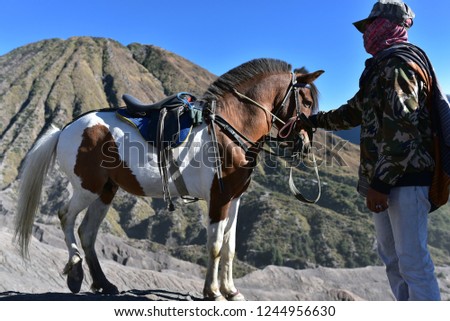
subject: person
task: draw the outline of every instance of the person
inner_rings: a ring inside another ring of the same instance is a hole
[[[360,79],[360,88],[353,98],[337,109],[310,116],[310,121],[314,126],[328,130],[343,130],[361,125],[360,148],[360,162],[358,190],[366,199],[366,205],[373,214],[379,256],[386,266],[386,272],[393,294],[397,300],[440,300],[440,293],[433,262],[427,247],[427,220],[430,209],[428,195],[434,164],[430,113],[426,106],[430,85],[422,79],[420,73],[404,60],[394,55],[381,59],[376,59],[389,49],[400,44],[408,44],[408,30],[412,26],[415,15],[409,6],[400,1],[383,1],[375,3],[369,17],[353,24],[363,35],[365,51],[374,56],[366,61],[366,67]]]

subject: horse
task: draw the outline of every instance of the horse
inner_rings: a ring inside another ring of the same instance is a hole
[[[215,80],[201,98],[205,121],[192,129],[190,135],[181,147],[174,149],[179,171],[190,196],[205,200],[208,206],[207,239],[208,260],[203,290],[204,300],[246,300],[234,285],[232,268],[235,252],[237,215],[241,197],[250,184],[252,171],[255,165],[255,156],[262,150],[265,138],[272,132],[287,127],[293,129],[293,136],[299,137],[301,129],[297,127],[300,114],[308,116],[318,108],[317,88],[313,83],[324,71],[300,73],[292,70],[291,65],[281,60],[263,58],[252,60],[232,69]],[[97,293],[118,294],[118,288],[107,279],[100,265],[95,249],[95,244],[100,224],[106,215],[118,188],[137,196],[164,197],[156,147],[146,142],[133,126],[121,120],[107,108],[89,112],[77,118],[61,129],[51,126],[42,136],[28,153],[22,166],[15,229],[15,236],[24,257],[29,257],[28,248],[44,180],[56,160],[60,169],[67,177],[73,189],[70,200],[57,212],[68,250],[69,257],[63,272],[66,276],[68,288],[74,293],[79,293],[83,279],[82,255],[74,234],[76,216],[82,211],[87,209],[78,229],[79,238],[92,279],[91,290]],[[182,196],[177,190],[174,177],[169,177],[167,187],[173,197]],[[218,147],[211,155],[211,146]]]

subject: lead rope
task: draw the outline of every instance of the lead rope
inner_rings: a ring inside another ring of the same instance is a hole
[[[311,152],[310,154],[312,157],[312,162],[314,166],[314,170],[315,176],[317,180],[318,189],[316,198],[314,199],[309,199],[304,196],[297,188],[294,181],[293,176],[293,167],[290,168],[289,181],[289,187],[294,196],[297,199],[302,202],[310,204],[314,204],[318,202],[321,196],[321,184],[320,177],[317,164],[314,153]]]

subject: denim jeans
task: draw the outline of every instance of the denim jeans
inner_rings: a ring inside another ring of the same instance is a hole
[[[373,213],[376,232],[378,253],[385,265],[388,279],[394,295],[397,300],[440,300],[440,293],[438,283],[434,271],[434,266],[427,247],[428,214],[430,207],[428,200],[429,187],[415,186],[393,188],[390,193],[388,209],[381,213]]]

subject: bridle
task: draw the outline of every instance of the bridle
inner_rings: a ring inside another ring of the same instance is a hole
[[[284,141],[291,136],[299,121],[308,122],[306,115],[301,112],[301,108],[298,97],[300,88],[311,88],[311,84],[302,83],[298,83],[294,73],[292,73],[291,81],[282,102],[275,112],[268,109],[261,104],[233,88],[233,93],[241,99],[249,102],[253,105],[261,109],[265,112],[269,130],[267,134],[259,142],[254,142],[238,131],[222,117],[216,113],[216,100],[212,100],[211,105],[204,117],[210,121],[210,125],[213,147],[216,154],[216,170],[221,191],[223,191],[223,184],[222,175],[217,138],[214,124],[217,125],[234,140],[234,142],[242,148],[246,154],[251,150],[258,152],[262,151],[278,157],[283,157],[263,147],[267,141]],[[301,192],[296,187],[293,178],[293,167],[290,168],[289,183],[290,190],[298,200],[307,203],[315,203],[320,199],[321,193],[321,186],[317,163],[313,154],[308,147],[308,151],[312,156],[312,162],[314,166],[315,175],[318,183],[318,191],[316,199],[309,199],[303,196]],[[277,116],[284,109],[291,98],[292,94],[294,95],[296,110],[296,116],[292,117],[286,122]],[[298,133],[295,138],[293,149],[294,160],[300,156],[300,151],[305,149],[304,141],[304,137]],[[272,137],[270,134],[273,128],[278,129],[278,137]],[[308,129],[308,135],[312,143],[313,131]],[[276,125],[277,121],[283,125],[279,130]],[[269,123],[269,114],[272,120]]]

